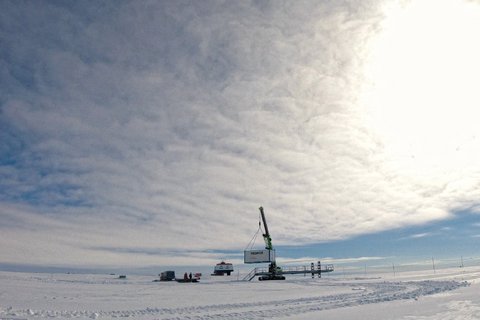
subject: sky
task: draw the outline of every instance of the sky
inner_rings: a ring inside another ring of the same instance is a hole
[[[212,265],[225,258],[241,264],[241,254],[258,228],[259,206],[264,207],[277,255],[285,261],[318,258],[340,261],[347,259],[399,259],[415,256],[479,255],[480,219],[480,88],[479,0],[361,1],[2,1],[0,7],[0,264],[88,268],[122,266],[131,268],[161,265]]]

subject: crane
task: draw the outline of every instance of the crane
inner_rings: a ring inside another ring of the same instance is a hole
[[[271,262],[269,266],[268,275],[265,275],[259,278],[260,281],[267,280],[285,280],[285,277],[280,273],[282,273],[281,268],[277,267],[276,263],[275,258]],[[269,250],[273,250],[272,240],[269,231],[264,212],[263,207],[259,207],[260,212],[263,224],[264,231],[263,236],[265,243],[265,249]]]
[[[257,231],[245,250],[244,251],[244,263],[269,263],[268,269],[264,268],[255,268],[245,276],[244,280],[249,281],[258,276],[260,281],[267,280],[285,280],[285,274],[304,274],[311,273],[312,279],[316,273],[320,279],[321,278],[321,274],[335,271],[333,265],[321,265],[320,261],[317,262],[317,268],[314,267],[314,263],[311,263],[310,268],[307,268],[307,266],[290,268],[287,267],[283,269],[277,266],[275,259],[275,251],[273,247],[272,240],[268,227],[263,207],[259,207],[260,215]],[[265,242],[265,249],[256,249],[252,250],[256,237],[262,230],[262,235]]]

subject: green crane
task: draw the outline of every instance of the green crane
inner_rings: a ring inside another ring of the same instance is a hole
[[[274,257],[269,266],[269,275],[264,276],[260,277],[259,278],[260,281],[265,280],[285,280],[285,277],[280,273],[282,273],[281,269],[277,266],[275,261],[275,257]],[[259,208],[263,224],[264,230],[265,232],[262,234],[266,245],[265,249],[269,250],[273,250],[272,240],[270,235],[266,221],[265,215],[263,209],[263,207]]]

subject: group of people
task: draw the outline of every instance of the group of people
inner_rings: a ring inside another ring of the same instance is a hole
[[[185,272],[184,275],[184,280],[186,281],[190,280],[188,281],[192,281],[192,275],[191,271],[188,275],[187,272]]]

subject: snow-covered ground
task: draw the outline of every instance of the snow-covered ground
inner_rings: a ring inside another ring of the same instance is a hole
[[[330,275],[321,279],[301,276],[287,276],[287,280],[259,282],[255,279],[250,282],[236,281],[236,277],[207,277],[198,283],[154,282],[154,276],[129,276],[124,280],[112,275],[55,274],[0,272],[0,319],[116,319],[120,318],[143,319],[346,319],[480,319],[480,267],[441,270],[436,272],[413,272],[381,277],[345,278],[340,275]]]

